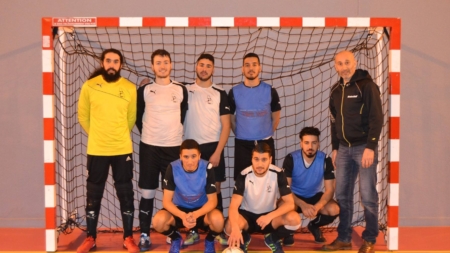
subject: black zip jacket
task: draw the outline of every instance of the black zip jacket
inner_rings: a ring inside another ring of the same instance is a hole
[[[349,82],[344,85],[342,77],[332,88],[330,94],[330,102],[329,107],[331,115],[331,124],[332,150],[337,150],[340,144],[348,147],[366,144],[366,147],[375,151],[383,125],[383,115],[379,88],[373,81],[369,73],[365,70],[357,69]]]

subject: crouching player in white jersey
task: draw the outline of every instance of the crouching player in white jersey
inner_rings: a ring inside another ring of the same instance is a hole
[[[180,151],[180,159],[170,163],[166,170],[165,178],[163,184],[163,209],[157,212],[153,218],[153,226],[156,231],[171,238],[172,243],[169,253],[178,253],[183,246],[183,240],[177,229],[184,227],[190,229],[197,227],[210,230],[205,239],[205,253],[215,253],[214,239],[223,229],[224,223],[224,219],[221,211],[215,209],[217,204],[217,197],[215,185],[214,171],[211,164],[207,161],[200,158],[200,149],[199,145],[195,140],[187,139],[181,144]]]
[[[228,242],[230,246],[239,246],[246,253],[251,239],[250,234],[254,232],[260,232],[264,234],[264,239],[265,243],[273,252],[280,253],[284,252],[281,245],[281,239],[295,232],[300,226],[301,221],[299,216],[294,210],[294,200],[284,172],[279,168],[271,164],[272,159],[270,146],[267,143],[259,142],[254,148],[252,152],[252,165],[243,170],[237,177],[229,209],[229,218],[226,223],[225,227],[225,231],[229,236]],[[277,208],[277,200],[281,196],[281,203]]]

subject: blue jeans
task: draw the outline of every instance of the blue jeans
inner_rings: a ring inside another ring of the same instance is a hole
[[[337,153],[336,162],[336,190],[335,195],[340,208],[338,231],[338,240],[345,242],[350,242],[352,235],[352,228],[351,226],[353,214],[354,200],[354,189],[357,177],[359,172],[359,190],[364,211],[366,226],[362,234],[362,238],[369,242],[375,243],[379,231],[378,224],[378,194],[376,189],[377,177],[376,169],[378,161],[378,152],[375,148],[374,160],[373,164],[368,168],[362,168],[361,161],[365,146],[363,145],[348,147],[340,145]]]

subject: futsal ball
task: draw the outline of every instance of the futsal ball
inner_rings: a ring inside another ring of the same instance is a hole
[[[242,253],[245,252],[240,249],[241,248],[236,247],[229,247],[225,249],[221,252],[224,253]]]

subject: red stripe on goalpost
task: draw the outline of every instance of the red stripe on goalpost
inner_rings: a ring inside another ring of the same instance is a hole
[[[52,208],[45,208],[46,224],[46,229],[52,229],[56,228],[56,208],[54,207]]]
[[[97,18],[97,27],[119,27],[120,25],[120,18],[116,17],[103,17],[101,18]]]
[[[44,133],[44,140],[53,140],[55,139],[54,132],[54,118],[45,118],[43,119]]]
[[[399,183],[399,162],[389,162],[389,170],[388,179],[388,183]]]
[[[143,27],[164,27],[166,23],[166,19],[163,17],[144,17],[142,23]]]
[[[191,27],[210,27],[211,25],[211,18],[209,17],[192,17],[188,18],[188,26]]]
[[[283,17],[281,18],[280,19],[280,26],[283,27],[302,27],[303,23],[303,22],[302,18],[287,17]]]
[[[44,177],[45,185],[54,185],[56,184],[56,180],[55,165],[54,163],[44,163]]]
[[[245,26],[252,27],[256,27],[257,25],[257,18],[255,17],[238,17],[234,18],[234,27],[247,27]]]
[[[53,79],[53,73],[47,72],[43,72],[42,75],[43,93],[43,95],[52,95],[54,94]]]
[[[346,27],[348,19],[346,18],[335,18],[331,17],[329,18],[325,18],[325,26],[328,27]]]
[[[400,73],[398,72],[390,72],[389,75],[390,82],[389,89],[389,94],[400,94]]]
[[[389,117],[389,139],[400,139],[400,117]]]
[[[389,48],[392,49],[400,49],[401,47],[401,41],[400,37],[401,31],[401,20],[398,18],[371,18],[371,24],[370,22],[371,27],[386,27],[390,28],[390,35],[389,33],[390,39]]]
[[[399,225],[398,219],[399,211],[399,207],[397,206],[389,206],[388,204],[387,209],[387,226],[392,228],[394,227],[398,227]]]

